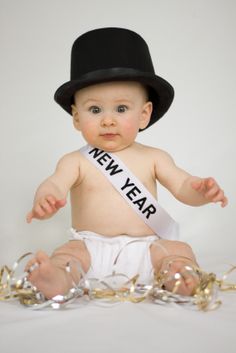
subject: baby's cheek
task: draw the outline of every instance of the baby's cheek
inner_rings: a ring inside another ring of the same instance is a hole
[[[95,125],[93,120],[91,119],[85,119],[81,124],[84,130],[90,130]]]
[[[89,120],[84,121],[82,125],[81,123],[82,130],[86,132],[94,131],[97,128],[93,121],[88,119]]]
[[[95,136],[95,130],[96,130],[93,123],[88,122],[84,122],[81,126],[81,131],[86,140],[88,140],[89,138],[89,140]]]
[[[131,137],[132,136],[136,136],[136,135],[138,131],[138,126],[135,124],[130,122],[126,122],[124,125],[124,130],[126,133],[126,135]]]

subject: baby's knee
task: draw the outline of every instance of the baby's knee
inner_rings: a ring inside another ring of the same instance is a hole
[[[184,250],[188,251],[192,250],[191,246],[187,243],[182,241],[176,240],[172,240],[174,241],[171,241],[173,248],[180,249],[184,251]]]
[[[60,262],[64,267],[67,263],[78,262],[81,264],[84,271],[87,272],[90,266],[90,256],[86,247],[83,241],[79,240],[72,240],[55,249],[51,256],[51,259],[55,262]]]
[[[161,243],[164,248],[165,246],[165,248],[170,256],[172,255],[183,256],[188,257],[195,260],[195,256],[193,252],[192,247],[187,243],[182,241],[174,240],[160,240]]]
[[[187,243],[180,241],[175,241],[175,244],[173,244],[173,255],[181,256],[186,257],[196,262],[196,258],[193,251],[192,247]]]

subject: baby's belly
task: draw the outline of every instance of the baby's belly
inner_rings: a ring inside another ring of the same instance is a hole
[[[82,210],[82,208],[72,208],[72,225],[76,230],[81,231],[90,231],[107,236],[127,235],[132,236],[142,236],[151,235],[154,233],[133,210],[129,206],[121,209],[115,204],[110,207],[102,206],[95,208],[90,206],[87,210],[84,206]]]
[[[138,237],[137,236],[153,235],[154,232],[144,222],[127,202],[113,187],[110,183],[106,181],[103,184],[103,180],[98,180],[96,185],[88,187],[79,187],[71,193],[72,225],[76,230],[81,231],[85,230],[90,231],[108,236],[126,235]]]

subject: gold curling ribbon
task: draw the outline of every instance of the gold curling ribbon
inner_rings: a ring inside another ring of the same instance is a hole
[[[168,275],[168,271],[159,272],[155,276],[152,285],[138,284],[139,274],[128,280],[118,288],[114,288],[106,281],[106,277],[103,281],[96,280],[101,285],[92,289],[85,286],[76,286],[69,291],[67,295],[63,296],[59,295],[49,300],[45,300],[44,296],[33,286],[27,281],[27,273],[19,279],[14,278],[16,270],[23,259],[33,253],[26,253],[15,262],[12,269],[5,265],[0,268],[0,300],[4,301],[17,298],[21,304],[39,309],[49,306],[53,308],[60,308],[70,303],[76,299],[86,294],[92,299],[102,299],[110,301],[129,301],[134,303],[138,303],[148,298],[155,303],[163,304],[174,303],[194,306],[202,311],[216,310],[222,303],[217,297],[217,290],[222,291],[236,291],[236,284],[226,281],[230,274],[236,271],[236,266],[232,265],[230,269],[223,275],[222,279],[217,279],[215,274],[202,271],[199,267],[186,265],[186,269],[190,274],[194,274],[199,280],[197,285],[192,295],[186,296],[178,294],[181,283],[181,273],[176,273],[168,279],[176,281],[171,292],[164,289],[164,284]],[[70,266],[67,264],[67,272],[70,272]],[[84,282],[89,283],[88,279],[84,278]],[[173,263],[173,259],[168,262]],[[117,274],[112,275],[115,278]]]
[[[13,265],[12,269],[5,265],[1,268],[0,273],[0,300],[2,301],[11,299],[18,298],[21,304],[28,305],[32,305],[39,302],[39,297],[37,296],[37,292],[33,286],[29,283],[23,274],[20,279],[15,279],[14,277],[16,270],[21,262],[28,256],[33,254],[29,252],[21,256]]]
[[[105,280],[101,281],[98,281],[107,288],[103,289],[98,287],[92,290],[90,294],[91,297],[95,299],[102,299],[114,301],[129,301],[134,303],[138,303],[146,299],[148,294],[150,290],[149,288],[145,288],[145,290],[139,291],[137,291],[137,288],[139,275],[137,275],[132,278],[124,283],[120,288],[116,289],[112,288]],[[115,273],[114,275],[114,279],[116,277]]]
[[[232,283],[226,282],[227,277],[233,272],[236,270],[236,266],[232,265],[231,264],[231,268],[223,275],[222,280],[216,280],[219,287],[221,291],[232,291],[236,290],[236,283]]]

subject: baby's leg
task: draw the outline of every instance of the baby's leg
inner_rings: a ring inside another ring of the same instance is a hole
[[[77,240],[73,240],[56,249],[50,257],[45,253],[41,251],[37,252],[34,258],[30,260],[26,267],[26,271],[30,271],[28,277],[29,281],[49,299],[59,294],[66,294],[73,285],[73,281],[78,283],[80,276],[76,262],[80,261],[83,271],[87,272],[90,266],[90,257],[87,249],[83,241]],[[71,274],[66,271],[66,265],[71,263]],[[29,270],[34,268],[32,272]]]
[[[170,278],[177,272],[182,273],[180,285],[177,288],[177,293],[184,295],[189,295],[193,294],[197,284],[198,284],[198,277],[193,275],[190,271],[185,271],[185,266],[197,266],[196,258],[190,246],[184,242],[167,240],[163,240],[161,239],[152,244],[150,250],[153,267],[156,273],[161,271],[167,269],[167,265],[168,257],[172,257],[170,264],[168,268]],[[175,285],[176,280],[172,280],[165,283],[165,289],[172,291]]]

